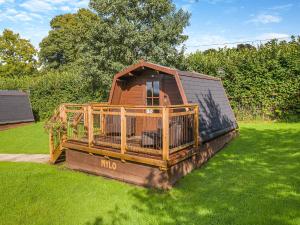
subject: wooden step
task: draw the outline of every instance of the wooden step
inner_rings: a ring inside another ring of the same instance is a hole
[[[53,150],[55,151],[51,154],[53,155],[50,155],[50,163],[54,163],[53,164],[64,161],[65,159],[65,152],[63,148],[61,147],[63,146],[58,146],[56,150]]]

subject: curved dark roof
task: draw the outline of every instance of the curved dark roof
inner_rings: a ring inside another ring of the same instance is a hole
[[[183,71],[177,70],[179,75],[181,76],[185,76],[189,77],[198,78],[212,80],[220,80],[220,78],[215,77],[199,73],[195,72]]]
[[[199,76],[180,76],[180,78],[188,103],[195,103],[199,105],[199,116],[200,114],[199,130],[202,141],[206,141],[214,138],[238,127],[234,114],[232,110],[224,88],[220,79],[210,79],[206,76],[201,75]]]
[[[4,90],[0,90],[0,124],[8,124],[12,123],[29,122],[34,121],[34,117],[32,111],[30,102],[27,93],[13,90],[9,91]]]

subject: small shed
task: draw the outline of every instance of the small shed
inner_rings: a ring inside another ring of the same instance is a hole
[[[28,94],[25,92],[14,90],[0,90],[0,126],[2,125],[15,124],[27,122],[33,122],[34,118],[29,98]]]

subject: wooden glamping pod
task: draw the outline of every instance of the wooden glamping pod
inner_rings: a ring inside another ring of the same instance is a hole
[[[121,180],[139,185],[162,188],[170,188],[181,177],[202,165],[236,135],[237,124],[221,81],[217,78],[197,73],[182,71],[158,65],[144,61],[140,61],[115,75],[111,89],[108,103],[72,104],[62,104],[51,119],[52,124],[59,123],[63,126],[54,126],[50,131],[50,148],[51,160],[54,164],[61,156],[65,151],[66,164],[69,168]]]

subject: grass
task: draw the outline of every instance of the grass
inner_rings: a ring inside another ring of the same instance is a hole
[[[97,225],[106,224],[118,225],[129,224],[206,224],[268,224],[272,225],[291,224],[300,224],[300,124],[268,123],[243,123],[240,127],[240,136],[214,157],[202,168],[194,171],[179,181],[175,188],[167,192],[142,188],[115,181],[68,170],[61,166],[55,166],[25,163],[0,163],[0,224],[73,224]]]
[[[48,136],[43,127],[45,123],[40,122],[38,123],[31,124],[24,126],[10,129],[2,131],[0,131],[0,153],[49,153],[48,144]]]

